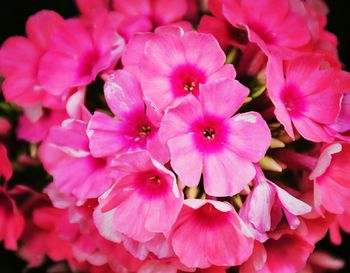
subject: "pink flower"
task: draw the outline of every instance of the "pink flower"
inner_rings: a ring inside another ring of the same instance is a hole
[[[239,192],[255,177],[255,170],[253,162],[258,162],[264,155],[270,143],[271,138],[269,130],[265,122],[259,114],[255,112],[242,113],[231,117],[239,108],[248,94],[248,89],[235,80],[224,80],[200,86],[199,99],[192,95],[188,95],[177,104],[168,110],[163,118],[160,130],[160,136],[163,141],[167,141],[171,154],[171,165],[183,183],[190,187],[198,185],[203,170],[205,192],[213,196],[229,196]]]
[[[169,159],[169,153],[166,145],[160,143],[158,136],[158,129],[161,116],[155,112],[150,105],[145,106],[141,89],[139,83],[133,74],[123,70],[119,70],[110,75],[109,73],[104,89],[106,101],[113,113],[118,119],[113,118],[100,112],[95,112],[90,121],[88,127],[87,132],[90,141],[89,145],[93,156],[98,157],[105,157],[123,153],[123,152],[147,149],[158,160],[166,163]]]
[[[233,26],[246,29],[248,33],[249,41],[256,43],[268,56],[272,53],[281,56],[288,56],[299,48],[305,45],[310,41],[311,37],[307,19],[305,9],[302,3],[298,1],[280,0],[282,1],[265,0],[257,2],[252,0],[223,0],[223,13],[226,18]]]
[[[148,241],[154,237],[156,233],[164,233],[169,232],[177,217],[182,205],[183,198],[176,183],[175,175],[158,162],[152,159],[149,153],[145,151],[139,151],[137,152],[127,153],[116,157],[111,164],[112,168],[125,174],[114,186],[106,198],[101,199],[102,205],[102,213],[113,210],[113,227],[118,231],[138,241],[143,242]]]
[[[199,85],[208,82],[212,82],[221,78],[233,78],[235,73],[232,65],[225,65],[225,55],[218,43],[212,35],[192,31],[184,32],[183,28],[169,27],[164,31],[158,31],[156,34],[140,37],[139,45],[135,44],[133,47],[139,51],[127,51],[123,57],[123,61],[126,59],[132,59],[136,62],[134,57],[128,55],[143,52],[143,57],[140,55],[138,65],[143,68],[139,70],[138,76],[140,76],[142,89],[145,96],[159,111],[163,111],[173,103],[175,99],[191,94],[198,96],[199,92]]]
[[[257,166],[257,175],[255,180],[256,186],[248,196],[243,206],[240,211],[240,215],[242,219],[252,224],[257,231],[261,233],[265,233],[271,230],[274,230],[278,224],[282,219],[282,212],[283,212],[291,229],[295,229],[299,226],[300,222],[297,216],[306,214],[311,211],[311,207],[300,200],[294,197],[286,191],[265,178],[260,168]]]
[[[350,189],[350,166],[349,162],[350,152],[350,145],[346,143],[334,143],[325,146],[319,157],[315,167],[309,177],[310,179],[314,181],[314,189],[315,207],[318,209],[323,208],[330,212],[338,214],[343,214],[349,209]]]
[[[5,146],[1,143],[0,144],[0,178],[3,177],[4,177],[7,182],[12,176],[13,170],[12,171],[12,166],[7,154],[7,150]]]
[[[276,239],[270,239],[262,246],[256,243],[253,254],[250,258],[240,269],[240,273],[296,273],[304,267],[309,256],[315,247],[296,234],[286,234]]]
[[[22,235],[25,224],[24,218],[21,213],[18,209],[14,199],[10,196],[12,191],[8,192],[6,188],[0,185],[0,242],[3,242],[5,249],[13,250],[17,250],[17,241]],[[1,168],[3,163],[1,160]],[[3,146],[1,144],[0,148]]]
[[[50,109],[51,108],[42,107],[40,104],[24,108],[24,113],[19,119],[19,123],[16,132],[18,138],[23,139],[27,141],[32,143],[36,143],[40,142],[45,139],[51,127],[61,124],[63,120],[68,119],[66,118],[84,119],[84,120],[90,118],[90,114],[84,105],[85,89],[79,89],[73,94],[69,97],[65,98],[65,100],[60,102],[60,106],[56,109],[55,107]]]
[[[170,235],[173,247],[176,254],[184,265],[191,267],[207,268],[213,265],[224,266],[234,266],[239,265],[247,260],[252,253],[254,240],[249,230],[236,213],[232,206],[228,203],[216,201],[195,199],[188,199],[184,201],[184,206]]]
[[[63,18],[53,11],[43,10],[30,17],[26,24],[26,31],[28,38],[17,36],[8,38],[0,49],[0,72],[5,78],[2,87],[6,101],[13,102],[23,106],[33,105],[40,103],[49,103],[52,96],[39,84],[37,76],[38,74],[38,68],[41,58],[48,48],[52,33],[63,24]]]
[[[81,19],[67,19],[62,26],[53,33],[51,39],[48,51],[45,53],[40,62],[38,76],[40,84],[51,93],[57,95],[61,94],[74,87],[86,85],[93,81],[100,72],[114,66],[120,55],[124,46],[124,40],[116,33],[113,19],[107,13],[102,12],[95,15],[92,21],[88,23]]]
[[[56,126],[52,127],[47,138],[40,147],[39,156],[46,170],[53,176],[53,180],[58,190],[68,196],[72,195],[77,198],[80,203],[89,198],[94,198],[98,197],[109,188],[112,182],[108,177],[108,171],[106,168],[106,161],[103,159],[98,159],[91,156],[88,146],[89,142],[85,131],[87,124],[84,122],[70,119],[63,122],[62,126]]]
[[[342,95],[337,89],[334,78],[337,74],[331,69],[323,68],[323,58],[317,55],[303,55],[288,62],[284,70],[282,61],[275,59],[270,59],[267,66],[267,86],[270,97],[275,107],[275,114],[277,118],[283,125],[290,137],[294,138],[292,123],[301,135],[308,140],[315,142],[329,142],[333,140],[333,137],[327,133],[326,127],[335,121],[340,110]]]
[[[187,0],[133,0],[129,1],[117,0],[113,0],[114,11],[115,10],[123,14],[136,18],[141,18],[149,21],[150,26],[156,27],[157,26],[164,25],[180,20],[185,14],[187,10]]]
[[[342,260],[338,259],[323,251],[315,251],[310,256],[306,267],[300,271],[297,272],[300,273],[323,273],[330,272],[329,270],[333,271],[337,271],[343,268],[345,264],[346,263]]]

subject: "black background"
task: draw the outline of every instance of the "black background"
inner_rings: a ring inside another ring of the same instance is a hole
[[[8,37],[12,35],[23,35],[26,21],[29,16],[42,9],[51,9],[56,11],[66,18],[76,15],[77,11],[73,0],[1,0],[0,7],[0,45]],[[339,54],[346,70],[350,71],[350,0],[328,0],[327,3],[330,9],[329,20],[327,28],[338,36],[339,42]],[[18,273],[23,271],[25,263],[16,257],[14,253],[3,250],[2,244],[0,247],[0,273]],[[338,273],[350,273],[350,236],[344,234],[344,241],[341,247],[328,244],[328,240],[324,240],[319,243],[320,247],[329,251],[335,256],[345,259],[348,265]],[[44,272],[44,268],[41,268],[28,271],[27,273]]]

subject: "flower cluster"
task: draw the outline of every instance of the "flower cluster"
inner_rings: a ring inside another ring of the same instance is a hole
[[[0,238],[6,249],[15,250],[31,267],[40,266],[47,257],[56,262],[65,261],[73,271],[97,273],[171,273],[184,272],[221,273],[228,272],[251,273],[315,273],[342,268],[343,262],[314,247],[329,231],[331,242],[341,244],[341,230],[350,232],[350,73],[343,70],[337,54],[337,38],[325,30],[328,9],[322,0],[211,0],[202,2],[191,0],[75,0],[81,14],[77,17],[65,19],[53,11],[43,10],[31,16],[26,23],[26,37],[15,36],[7,39],[0,49],[0,69],[4,102],[0,104],[4,117],[0,119],[0,177]],[[30,178],[30,170],[40,172],[33,183],[22,181]]]

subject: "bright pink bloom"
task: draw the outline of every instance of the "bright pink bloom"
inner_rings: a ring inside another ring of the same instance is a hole
[[[86,134],[86,123],[78,120],[65,120],[61,127],[56,126],[51,128],[49,135],[40,148],[39,153],[40,158],[45,168],[53,177],[53,181],[59,191],[69,196],[72,195],[82,202],[89,198],[94,198],[98,197],[109,188],[112,182],[108,177],[108,171],[106,168],[106,161],[103,159],[98,159],[91,156],[88,145],[89,145],[88,138]]]
[[[158,162],[152,159],[149,153],[145,151],[140,151],[124,154],[116,157],[111,164],[112,168],[126,174],[115,184],[107,197],[102,199],[102,213],[113,210],[113,228],[135,240],[142,242],[148,241],[154,237],[156,233],[164,233],[169,232],[177,217],[182,205],[183,198],[176,183],[175,175]]]
[[[140,44],[133,46],[143,53],[143,57],[139,57],[139,61],[138,65],[143,68],[139,70],[139,75],[141,79],[141,85],[145,96],[159,111],[163,111],[173,103],[175,99],[191,94],[198,96],[199,92],[199,84],[211,82],[221,78],[234,78],[235,74],[234,69],[232,65],[225,65],[225,55],[218,43],[212,35],[190,31],[185,32],[182,28],[176,27],[172,28],[168,27],[166,32],[158,32],[152,35],[144,36],[140,40]],[[129,54],[136,54],[132,51],[127,51],[123,60],[128,59],[135,59]]]
[[[311,207],[300,200],[294,197],[286,191],[265,178],[260,168],[257,167],[257,176],[255,182],[257,185],[249,195],[239,213],[243,220],[249,223],[251,223],[256,230],[261,233],[265,233],[271,230],[274,230],[278,224],[282,219],[282,212],[283,212],[291,229],[295,229],[299,226],[300,222],[297,216],[306,214],[311,211]]]
[[[71,118],[87,120],[90,115],[84,105],[85,89],[78,90],[68,98],[65,98],[65,101],[61,101],[59,109],[51,108],[45,108],[40,105],[36,105],[29,107],[24,107],[24,113],[19,119],[19,123],[16,132],[18,138],[23,139],[27,141],[32,143],[36,143],[40,142],[45,139],[51,127],[61,124],[64,119]]]
[[[290,137],[294,138],[292,124],[303,137],[311,141],[318,142],[328,142],[332,141],[333,137],[327,133],[326,127],[335,121],[339,113],[341,103],[342,95],[337,89],[334,78],[337,74],[331,69],[323,68],[324,63],[324,59],[317,55],[304,55],[288,62],[284,70],[282,61],[275,59],[270,59],[267,66],[267,86],[270,97],[275,107],[275,113],[277,118],[283,125]]]
[[[226,18],[233,26],[246,29],[248,33],[249,41],[256,43],[268,55],[272,53],[285,56],[305,45],[310,41],[311,37],[305,10],[302,2],[285,0],[278,1],[270,0],[263,0],[258,2],[251,0],[223,0],[223,13]]]
[[[8,119],[0,117],[0,136],[6,136],[10,131],[12,127],[11,124]]]
[[[149,21],[150,26],[157,27],[155,26],[165,25],[179,20],[185,15],[187,8],[187,0],[132,0],[128,1],[118,0],[113,0],[114,11],[115,10],[123,14],[136,18],[141,18]]]
[[[349,209],[350,189],[350,165],[349,161],[350,155],[350,145],[346,143],[333,143],[325,146],[312,172],[309,177],[310,179],[314,180],[314,190],[315,206],[318,210],[321,207],[325,208],[327,211],[338,214],[342,214]]]
[[[248,93],[248,89],[235,80],[224,80],[209,84],[199,86],[199,99],[192,95],[188,95],[178,104],[168,110],[163,118],[160,130],[161,139],[168,142],[171,154],[171,165],[183,183],[190,187],[198,185],[203,170],[204,178],[204,188],[206,193],[213,196],[230,196],[239,192],[254,178],[255,172],[253,162],[258,162],[265,154],[271,139],[270,132],[265,122],[257,112],[250,112],[231,116],[239,109]]]
[[[38,76],[40,84],[51,93],[59,95],[74,87],[86,85],[93,81],[100,72],[114,66],[116,62],[119,58],[124,46],[124,40],[116,33],[113,19],[105,13],[103,12],[97,14],[89,24],[81,19],[67,19],[58,30],[52,35],[48,52],[45,53],[40,62]]]
[[[315,251],[310,256],[306,267],[300,271],[297,272],[300,273],[324,273],[332,271],[337,271],[343,268],[345,264],[344,261],[331,256],[327,253],[322,251]]]
[[[249,260],[240,269],[240,273],[294,273],[302,269],[305,265],[309,256],[315,247],[296,234],[286,234],[281,237],[280,235],[278,239],[270,239],[263,246],[255,247],[260,243],[256,243],[253,254]]]
[[[246,261],[252,253],[254,240],[250,231],[237,214],[232,206],[228,203],[216,201],[195,199],[188,199],[184,201],[184,206],[170,235],[173,247],[176,254],[184,265],[191,267],[207,268],[213,265],[224,266],[234,266],[239,265]]]
[[[0,72],[5,78],[2,87],[6,101],[13,102],[23,106],[33,105],[38,103],[51,104],[50,100],[53,97],[39,84],[37,76],[39,63],[43,55],[47,50],[52,33],[63,24],[63,18],[53,11],[43,10],[30,17],[26,24],[26,30],[28,38],[17,36],[8,38],[0,49]]]
[[[78,7],[85,18],[83,18],[89,20],[99,13],[109,11],[109,16],[113,17],[116,24],[116,30],[127,40],[131,39],[136,33],[152,31],[155,28],[159,26],[178,22],[186,15],[187,7],[196,10],[196,5],[193,0],[133,0],[129,1],[115,0],[111,1],[111,5],[108,1],[100,0],[76,0]]]
[[[125,152],[146,149],[151,152],[153,157],[162,162],[166,162],[170,159],[168,149],[165,145],[161,143],[158,137],[158,129],[161,116],[154,111],[150,105],[145,106],[145,104],[139,82],[133,74],[123,70],[119,70],[110,75],[109,73],[104,89],[105,97],[109,107],[118,120],[100,112],[95,112],[89,123],[87,131],[90,141],[89,145],[93,156],[100,157],[111,156]]]
[[[5,146],[1,143],[0,144],[0,178],[3,177],[4,177],[6,181],[10,179],[12,176],[13,171],[12,170],[12,166],[7,154],[7,150]]]
[[[26,112],[19,118],[19,122],[18,127],[16,132],[18,139],[23,139],[31,143],[37,143],[45,139],[51,127],[58,125],[64,120],[68,118],[68,116],[65,110],[59,110],[41,109],[42,113],[38,116],[32,116]]]
[[[18,209],[16,204],[7,189],[0,185],[0,242],[4,241],[4,248],[11,250],[17,250],[17,241],[21,236],[23,232],[24,226],[25,224],[24,219],[21,213]]]

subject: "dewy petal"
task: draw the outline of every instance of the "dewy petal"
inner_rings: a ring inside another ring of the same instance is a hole
[[[211,34],[200,33],[191,31],[185,33],[182,40],[183,46],[185,50],[185,57],[188,63],[196,65],[205,71],[206,75],[210,75],[222,67],[225,62],[226,58],[225,54],[216,40]]]
[[[206,193],[213,196],[231,196],[238,193],[254,178],[255,172],[255,168],[251,162],[241,158],[232,151],[226,148],[219,153],[211,154],[206,154],[204,157],[203,169],[204,181],[204,188]],[[189,162],[186,164],[194,164]]]
[[[200,101],[204,110],[204,113],[215,116],[220,116],[224,118],[230,118],[239,108],[243,103],[245,98],[248,96],[249,92],[248,88],[245,87],[235,80],[228,79],[226,80],[220,80],[213,82],[200,85]]]
[[[89,146],[92,154],[96,157],[103,157],[114,154],[124,149],[128,144],[128,140],[123,137],[123,132],[120,124],[122,123],[103,113],[95,112],[88,124],[87,133],[90,141]]]
[[[229,126],[230,130],[229,137],[227,143],[231,149],[239,156],[254,162],[261,160],[265,154],[271,142],[271,134],[269,129],[265,121],[261,116],[261,115],[255,112],[249,112],[245,113],[236,115],[229,120]]]
[[[139,83],[137,79],[134,75],[127,71],[123,70],[118,70],[113,73],[109,74],[104,86],[104,92],[107,103],[109,107],[115,115],[119,118],[123,119],[127,117],[130,113],[135,112],[144,112],[144,102],[142,96],[142,91]]]
[[[175,137],[168,141],[168,143],[171,155],[171,165],[174,170],[179,176],[181,182],[190,187],[193,187],[198,185],[201,176],[203,165],[203,158],[201,154],[196,149],[192,135],[187,134]]]

